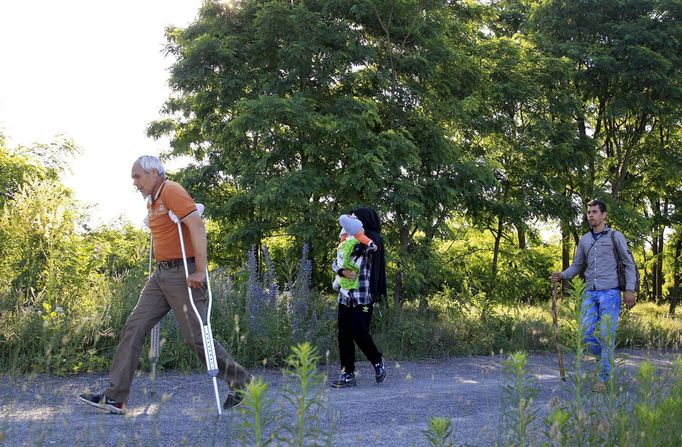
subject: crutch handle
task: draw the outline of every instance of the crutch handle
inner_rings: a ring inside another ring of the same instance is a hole
[[[169,216],[172,221],[177,224],[181,222],[181,221],[175,213],[171,210],[169,210],[168,213]],[[196,204],[197,209],[196,211],[200,217],[201,215],[202,217],[205,208],[203,204],[199,203]]]
[[[174,223],[178,224],[180,223],[180,219],[175,214],[173,211],[169,210],[168,214],[170,218],[173,222]]]

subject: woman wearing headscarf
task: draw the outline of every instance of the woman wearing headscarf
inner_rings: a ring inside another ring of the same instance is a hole
[[[346,295],[340,293],[338,297],[338,339],[341,368],[341,374],[338,380],[332,382],[331,386],[339,388],[356,386],[355,371],[355,343],[375,368],[375,379],[378,384],[386,379],[386,372],[383,358],[375,344],[369,331],[373,310],[373,303],[386,296],[386,278],[384,248],[384,243],[380,232],[381,228],[379,216],[375,210],[370,208],[358,208],[353,210],[353,216],[362,222],[365,235],[374,243],[373,250],[368,250],[366,245],[357,243],[358,251],[354,254],[360,257],[360,262],[358,276],[358,287],[349,291]],[[335,260],[333,266],[334,272],[349,279],[355,279],[356,273],[339,267]]]

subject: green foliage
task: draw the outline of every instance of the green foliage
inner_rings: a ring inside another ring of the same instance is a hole
[[[291,354],[287,357],[285,367],[282,371],[284,378],[284,385],[282,391],[285,400],[278,402],[267,394],[269,386],[258,377],[247,386],[243,405],[240,409],[243,418],[236,430],[241,445],[265,446],[270,445],[308,446],[315,445],[332,445],[333,431],[330,425],[333,421],[333,415],[329,416],[324,428],[321,423],[321,416],[330,409],[325,375],[318,370],[319,355],[313,346],[306,342],[291,347]]]
[[[485,299],[489,304],[498,303],[507,304],[545,302],[551,297],[550,285],[546,278],[558,254],[556,246],[547,245],[534,238],[529,240],[525,248],[519,248],[510,234],[505,233],[499,247],[500,259],[495,279],[491,278],[490,270],[493,258],[494,234],[487,230],[467,222],[453,221],[450,225],[450,239],[438,244],[435,257],[439,262],[433,262],[428,271],[432,281],[429,285],[431,290],[445,286],[450,289],[454,299],[465,302],[479,302]]]
[[[530,445],[532,438],[532,425],[537,418],[538,409],[533,407],[533,401],[537,393],[537,386],[535,381],[529,373],[527,355],[523,351],[510,354],[504,365],[504,371],[505,383],[502,390],[501,405],[501,414],[500,422],[503,427],[500,431],[502,445]]]
[[[682,403],[682,357],[676,360],[670,372],[658,372],[650,362],[642,362],[634,384],[625,384],[613,371],[605,393],[588,393],[585,389],[585,375],[582,369],[584,347],[582,343],[581,305],[585,291],[584,282],[576,277],[572,282],[569,296],[565,305],[574,321],[571,332],[575,342],[575,365],[571,375],[574,393],[572,399],[564,401],[560,398],[551,403],[553,407],[542,424],[544,438],[539,436],[528,437],[528,430],[538,427],[534,417],[540,409],[532,406],[535,390],[532,377],[526,368],[526,358],[524,353],[513,354],[505,364],[507,386],[503,390],[503,415],[501,419],[500,435],[504,445],[550,445],[554,446],[631,445],[664,446],[677,445],[682,437],[682,425],[674,411],[678,411]]]
[[[472,303],[462,303],[449,294],[439,294],[429,298],[427,306],[421,306],[416,302],[407,303],[401,308],[391,306],[379,308],[381,312],[375,312],[373,322],[373,335],[377,344],[396,358],[426,358],[459,355],[488,354],[492,352],[537,351],[551,351],[555,350],[550,303],[532,306],[523,304],[510,306],[500,305],[484,308]],[[669,318],[665,307],[652,304],[636,305],[633,310],[620,317],[616,343],[617,348],[647,346],[653,349],[679,349],[682,345],[682,321],[679,317]],[[563,299],[559,315],[559,333],[561,345],[574,352],[582,352],[582,337],[576,336],[580,321],[580,295]]]
[[[132,306],[123,306],[131,282],[139,286],[140,261],[145,248],[143,233],[129,225],[121,229],[105,227],[90,233],[84,225],[85,217],[78,204],[71,196],[71,192],[56,179],[57,171],[63,167],[60,157],[62,153],[76,150],[72,143],[59,141],[45,145],[36,145],[30,150],[23,148],[25,153],[39,156],[40,166],[34,160],[16,155],[6,159],[14,169],[6,171],[12,182],[0,214],[0,357],[3,370],[67,373],[102,368],[107,361],[102,353],[110,343],[113,328],[120,328]]]
[[[335,239],[336,216],[360,204],[374,206],[382,213],[396,304],[436,293],[452,273],[440,267],[436,246],[449,240],[448,221],[467,217],[476,229],[493,234],[483,249],[492,253],[472,280],[489,304],[512,301],[517,289],[525,291],[528,302],[546,296],[539,282],[527,288],[543,260],[524,251],[538,221],[560,219],[566,255],[570,236],[587,229],[582,214],[586,201],[598,195],[608,202],[614,227],[623,229],[638,250],[652,242],[645,294],[663,299],[664,232],[679,218],[682,134],[679,124],[680,45],[679,6],[667,0],[583,2],[504,0],[489,2],[352,2],[333,0],[293,2],[247,0],[230,9],[217,2],[204,4],[196,21],[185,29],[169,28],[167,50],[176,59],[169,82],[177,93],[165,103],[164,118],[149,126],[151,136],[171,135],[173,148],[168,157],[190,155],[196,162],[177,176],[197,199],[207,204],[215,226],[213,258],[218,265],[238,265],[251,247],[273,238],[285,238],[290,246],[273,256],[292,265],[302,244],[309,244],[315,288],[323,287]],[[519,251],[504,249],[512,233],[519,235]],[[520,256],[526,266],[504,266]]]
[[[259,272],[255,264],[245,263],[242,269],[231,272],[220,269],[213,270],[211,276],[214,304],[212,323],[215,338],[240,362],[247,365],[283,365],[287,355],[289,345],[308,338],[314,346],[336,358],[336,298],[310,289],[310,276],[306,272],[307,261],[302,257],[295,272],[279,280],[272,265]],[[139,269],[103,281],[99,287],[52,304],[42,294],[36,301],[37,308],[28,306],[13,307],[17,301],[15,295],[4,296],[8,312],[3,313],[0,326],[4,337],[1,354],[10,361],[3,363],[16,370],[57,370],[64,372],[106,368],[126,319],[135,304],[145,277],[146,259],[139,258]],[[461,295],[447,289],[422,301],[411,301],[400,307],[390,305],[379,307],[373,320],[373,333],[377,342],[388,355],[397,358],[419,358],[479,354],[503,351],[553,349],[552,320],[548,302],[533,307],[523,304],[510,306],[498,305],[482,308],[476,300],[465,300]],[[618,334],[617,346],[646,346],[671,349],[680,348],[682,341],[682,323],[679,318],[669,318],[664,307],[644,303],[622,317]],[[187,370],[202,367],[196,357],[185,347],[173,314],[165,318],[162,330],[162,353],[158,368]],[[581,342],[571,335],[578,324],[567,306],[570,300],[565,300],[560,316],[560,336],[562,343],[574,349]],[[36,353],[41,353],[44,363],[32,361]],[[148,359],[142,358],[142,368],[148,368]],[[50,305],[49,313],[43,306],[43,302]],[[49,350],[51,357],[42,355]]]
[[[165,111],[171,118],[153,123],[148,130],[153,135],[172,134],[173,155],[191,155],[198,163],[182,172],[182,179],[196,198],[207,204],[226,246],[242,256],[253,245],[258,246],[264,238],[284,233],[294,238],[296,247],[306,242],[310,247],[316,285],[329,266],[338,215],[361,203],[379,208],[390,222],[387,237],[401,243],[397,254],[400,266],[409,251],[412,234],[419,229],[430,238],[443,227],[450,210],[478,208],[477,194],[492,181],[488,168],[465,150],[462,138],[448,129],[448,122],[478,76],[466,50],[469,38],[463,32],[464,22],[454,21],[456,10],[467,6],[411,1],[395,3],[340,2],[336,1],[285,3],[249,0],[228,11],[217,4],[205,4],[196,22],[185,29],[168,30],[168,52],[176,57],[170,83],[180,95],[167,101]]]
[[[620,433],[619,440],[620,444],[635,444],[650,446],[665,446],[678,444],[682,438],[682,423],[678,416],[682,408],[682,359],[678,358],[674,364],[672,371],[667,378],[672,383],[666,386],[651,364],[644,363],[640,368],[638,379],[640,387],[638,403],[634,406],[634,418],[621,412],[618,416],[623,420],[628,419],[625,433]]]
[[[450,439],[452,434],[451,421],[449,418],[439,417],[434,417],[429,420],[429,425],[428,430],[423,430],[431,447],[452,447],[453,445]]]
[[[634,1],[630,0],[588,1],[575,2],[551,1],[539,3],[531,18],[530,38],[544,54],[567,59],[572,66],[569,85],[576,104],[576,112],[573,121],[576,144],[583,147],[584,158],[577,169],[567,170],[563,177],[564,191],[558,191],[583,208],[590,198],[599,197],[606,199],[611,211],[611,220],[616,228],[622,228],[636,246],[648,245],[643,240],[651,241],[650,268],[645,278],[645,296],[663,299],[663,259],[665,232],[676,219],[680,203],[681,136],[678,116],[682,103],[679,87],[681,77],[680,48],[682,29],[679,25],[680,9],[678,3],[665,0]],[[574,219],[562,218],[564,227],[576,228]]]
[[[46,143],[34,143],[29,146],[19,146],[13,149],[13,151],[31,161],[31,163],[40,166],[40,170],[44,172],[51,180],[57,180],[59,176],[65,172],[69,171],[69,160],[81,152],[81,148],[77,145],[73,139],[64,134],[56,134],[50,142]]]
[[[104,225],[88,231],[83,237],[88,249],[91,253],[93,260],[97,260],[96,264],[90,264],[88,268],[107,276],[119,276],[131,271],[140,270],[149,253],[149,237],[147,233],[135,227],[129,222],[118,221],[108,225]]]
[[[328,388],[326,384],[326,376],[318,371],[317,366],[320,359],[316,349],[307,342],[292,347],[292,353],[287,359],[286,364],[288,368],[284,370],[286,381],[284,396],[294,410],[294,414],[292,420],[285,424],[284,428],[286,445],[302,447],[309,445],[320,445],[325,438],[331,436],[331,431],[325,431],[321,422],[327,403]],[[331,438],[329,438],[327,444],[331,444]]]
[[[44,176],[44,170],[32,163],[25,157],[8,150],[0,143],[0,207],[3,207],[6,202],[14,198],[14,196],[19,190],[28,180]]]
[[[64,135],[58,135],[49,143],[36,143],[28,147],[21,146],[13,148],[6,147],[5,136],[0,132],[0,209],[8,201],[12,200],[17,192],[30,181],[37,181],[48,180],[56,181],[61,173],[67,169],[67,159],[80,151],[80,149],[73,140]]]
[[[262,378],[257,377],[246,387],[244,400],[242,406],[239,411],[243,417],[240,428],[237,432],[239,440],[242,445],[251,445],[257,447],[263,447],[274,444],[278,436],[276,427],[280,420],[279,413],[274,411],[275,399],[268,395],[269,385]]]
[[[628,385],[636,393],[631,393],[621,384],[610,391],[619,406],[615,409],[610,408],[608,394],[603,400],[598,393],[590,399],[589,405],[582,406],[574,402],[563,402],[559,401],[543,423],[543,436],[537,435],[523,443],[514,443],[510,445],[531,445],[576,446],[584,445],[615,446],[621,445],[666,446],[678,445],[682,435],[682,426],[677,413],[682,407],[682,358],[677,358],[670,372],[658,371],[648,362],[642,363],[634,383]],[[500,434],[505,435],[516,430],[517,421],[507,421],[500,427]],[[521,395],[524,402],[532,395],[532,391]],[[537,407],[529,411],[539,411]]]

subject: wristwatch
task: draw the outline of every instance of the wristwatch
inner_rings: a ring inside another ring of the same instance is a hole
[[[626,288],[625,292],[634,293],[636,293],[635,290],[627,289]]]

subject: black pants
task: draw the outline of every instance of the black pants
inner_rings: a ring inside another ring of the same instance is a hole
[[[373,309],[373,305],[366,305],[351,307],[339,303],[338,310],[338,340],[341,366],[343,371],[349,373],[355,373],[355,342],[367,358],[374,365],[381,361],[382,355],[378,350],[369,332]]]

